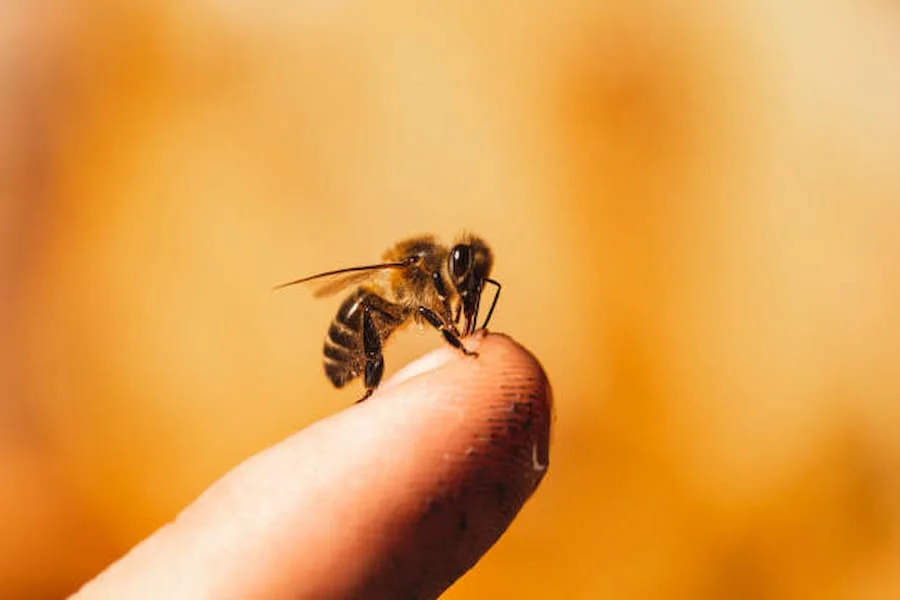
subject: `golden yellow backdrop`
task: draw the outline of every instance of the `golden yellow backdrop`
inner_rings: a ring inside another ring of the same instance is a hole
[[[550,474],[506,536],[446,598],[837,598],[880,599],[900,596],[900,16],[890,3],[664,2],[346,2],[71,2],[64,6],[8,1],[0,18],[0,215],[4,285],[0,308],[0,597],[57,597],[73,589],[162,523],[233,464],[314,420],[351,404],[359,390],[335,392],[321,373],[321,340],[336,305],[296,290],[272,293],[271,285],[316,271],[371,261],[399,237],[431,231],[447,239],[466,228],[491,241],[504,290],[493,326],[518,338],[540,356],[554,385],[556,414]],[[430,332],[399,335],[388,351],[389,371],[441,342]]]

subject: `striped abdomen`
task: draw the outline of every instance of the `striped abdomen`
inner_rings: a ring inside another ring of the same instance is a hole
[[[382,342],[406,320],[399,306],[390,303],[365,288],[359,288],[344,300],[329,328],[324,345],[324,366],[326,375],[336,388],[342,387],[360,375],[365,368],[366,357],[363,341],[363,315],[366,306],[380,336]]]

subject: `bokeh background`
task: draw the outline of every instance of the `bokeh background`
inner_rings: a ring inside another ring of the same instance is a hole
[[[554,387],[556,412],[549,477],[502,540],[445,598],[900,599],[900,14],[893,2],[660,1],[462,2],[239,1],[149,2],[5,0],[0,12],[0,598],[55,598],[70,592],[173,515],[221,474],[250,454],[355,401],[359,390],[333,391],[320,370],[321,341],[338,301],[316,301],[299,289],[271,293],[271,285],[320,270],[368,262],[399,238],[427,231],[449,240],[463,228],[491,241],[504,290],[493,325],[526,343],[544,363]],[[389,371],[442,342],[430,331],[399,335],[387,352]]]

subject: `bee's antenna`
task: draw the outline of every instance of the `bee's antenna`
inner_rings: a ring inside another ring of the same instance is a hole
[[[482,326],[481,329],[486,329],[496,305],[502,288],[501,284],[497,281],[493,279],[489,278],[485,278],[484,282],[492,284],[497,288],[490,307]]]
[[[280,284],[274,287],[273,290],[278,290],[290,286],[314,280],[319,278],[347,273],[380,269],[387,268],[399,268],[409,266],[412,262],[408,259],[404,261],[346,268],[320,273],[310,276]]]

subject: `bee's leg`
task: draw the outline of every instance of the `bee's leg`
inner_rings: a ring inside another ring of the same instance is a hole
[[[463,352],[466,356],[478,356],[477,352],[468,350],[463,344],[458,334],[451,329],[435,312],[424,306],[418,306],[418,313],[429,322],[433,326],[441,332],[446,341]]]
[[[362,334],[365,357],[364,383],[366,388],[365,394],[357,403],[364,401],[371,395],[379,384],[384,370],[384,363],[382,351],[382,340],[373,320],[371,310],[367,303],[363,303],[363,329]]]
[[[449,302],[449,298],[443,278],[439,270],[432,273],[432,282],[437,294],[443,304],[446,316],[452,315],[452,310]],[[445,323],[445,326],[450,329],[453,334],[459,337],[459,330],[454,322]],[[458,322],[459,318],[458,319],[459,312],[457,312],[457,317],[454,321]],[[440,327],[432,322],[429,320],[436,327]]]

